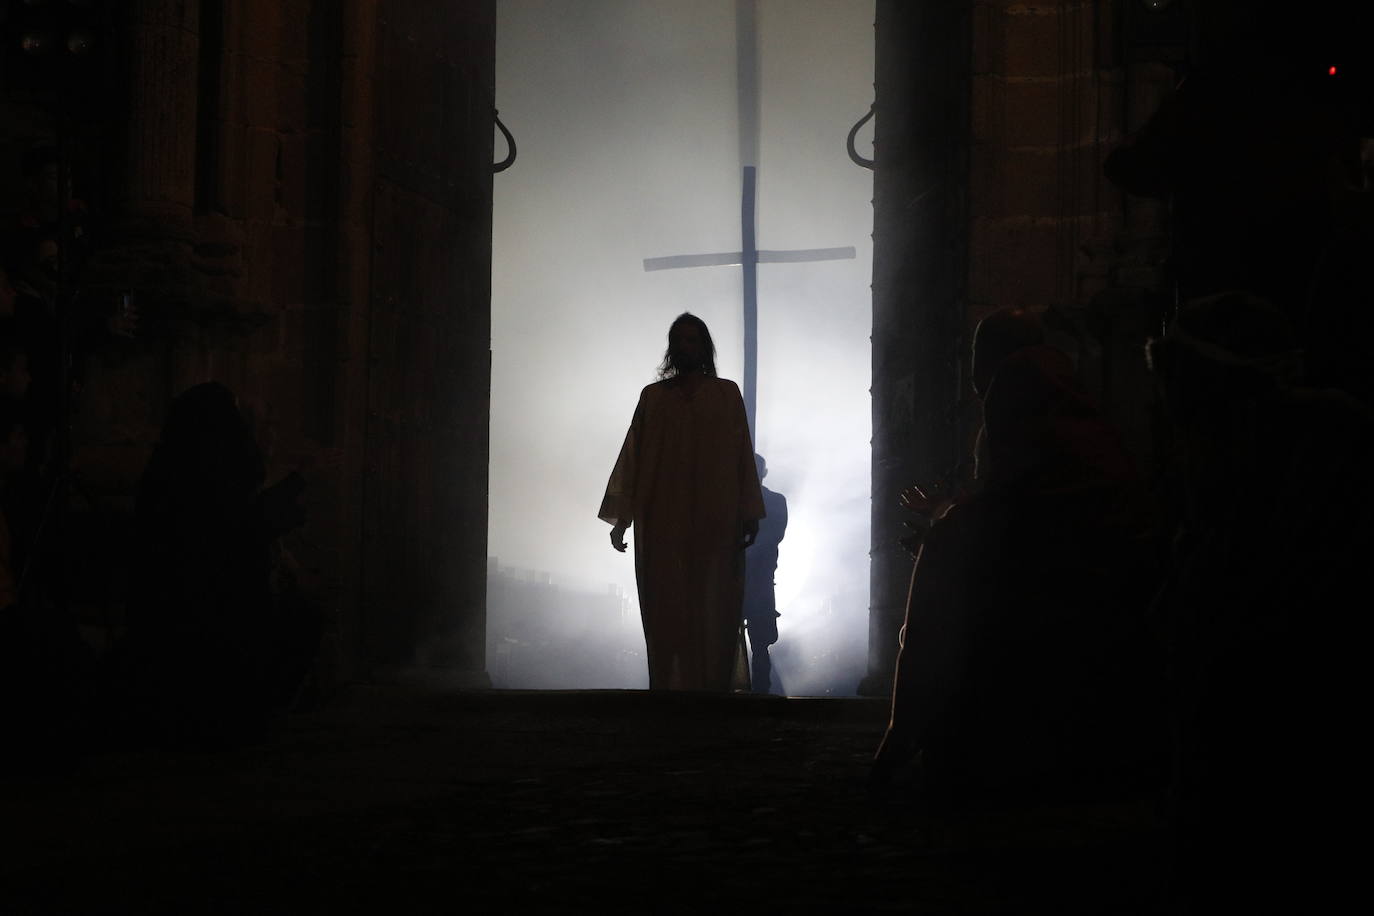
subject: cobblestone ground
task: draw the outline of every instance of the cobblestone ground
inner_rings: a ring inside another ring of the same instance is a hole
[[[715,912],[1154,913],[1160,892],[1161,830],[1154,801],[993,811],[936,817],[921,813],[909,789],[872,796],[866,787],[867,763],[885,720],[885,704],[873,700],[700,696],[628,692],[447,692],[369,686],[313,713],[292,716],[262,745],[225,752],[161,751],[96,755],[75,776],[3,788],[5,849],[0,868],[0,913],[334,913]]]

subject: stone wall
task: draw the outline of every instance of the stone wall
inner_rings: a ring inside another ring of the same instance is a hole
[[[95,208],[104,231],[82,284],[96,292],[133,290],[143,320],[135,342],[113,344],[93,361],[74,419],[75,469],[92,501],[125,513],[171,395],[201,381],[216,379],[235,389],[267,456],[270,480],[298,467],[307,476],[308,525],[286,541],[308,590],[329,610],[322,678],[328,682],[434,658],[482,679],[485,560],[494,1],[362,0],[131,0],[115,19],[110,72],[118,114],[102,132],[86,138],[108,175]]]
[[[1167,211],[1163,202],[1128,197],[1104,179],[1104,158],[1148,118],[1179,78],[1178,68],[1187,59],[1192,26],[1184,3],[1158,8],[1124,0],[1059,0],[1032,3],[985,0],[976,6],[973,33],[970,292],[968,328],[997,307],[1021,306],[1045,313],[1053,342],[1075,356],[1081,380],[1097,394],[1145,471],[1154,460],[1150,383],[1143,354],[1147,338],[1159,332],[1160,303],[1169,293],[1164,264],[1168,249]]]
[[[1051,304],[1083,301],[1092,294],[1097,275],[1087,270],[1094,242],[1112,236],[1119,216],[1119,199],[1102,176],[1101,162],[1121,132],[1120,80],[1102,66],[1101,46],[1111,44],[1111,5],[1086,0],[1028,3],[983,0],[974,6],[972,37],[972,103],[970,320],[974,322],[995,308],[1015,306],[1043,309]]]
[[[1144,121],[1176,80],[1175,64],[1187,54],[1188,22],[1180,4],[1159,14],[1127,0],[1067,0],[878,3],[875,145],[873,511],[869,673],[861,692],[879,694],[889,687],[912,561],[897,545],[904,513],[896,507],[899,488],[966,477],[980,415],[968,372],[972,329],[994,309],[1020,305],[1045,314],[1053,341],[1075,356],[1082,380],[1098,394],[1144,468],[1153,461],[1150,384],[1143,356],[1146,337],[1156,332],[1160,297],[1168,294],[1162,267],[1168,240],[1166,213],[1158,202],[1129,200],[1103,178],[1102,164],[1115,145]]]
[[[899,490],[914,484],[929,485],[954,472],[959,462],[961,380],[963,375],[968,268],[968,12],[963,0],[908,3],[901,0],[879,0],[876,9],[874,175],[872,491],[868,673],[858,691],[868,696],[888,693],[912,566],[910,554],[898,543],[905,515],[898,505]]]

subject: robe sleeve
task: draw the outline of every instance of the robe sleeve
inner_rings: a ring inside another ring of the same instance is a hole
[[[644,395],[642,393],[615,465],[609,479],[598,514],[600,519],[612,525],[622,522],[628,525],[633,522],[635,486],[638,469],[639,441],[642,434],[642,422],[644,407]]]

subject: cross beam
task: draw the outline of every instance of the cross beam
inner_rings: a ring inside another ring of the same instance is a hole
[[[717,266],[738,266],[743,264],[743,252],[726,253],[672,256],[644,259],[643,266],[646,272],[674,269]],[[857,251],[852,247],[773,251],[774,250],[757,250],[757,263],[795,263],[826,260],[853,259]]]

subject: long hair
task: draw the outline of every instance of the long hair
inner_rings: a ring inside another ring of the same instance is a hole
[[[702,371],[713,378],[717,376],[715,361],[716,350],[710,333],[705,323],[698,317],[689,312],[684,312],[675,319],[668,332],[669,343],[657,372],[661,381],[679,376],[681,370],[677,363],[676,356],[673,351],[671,341],[673,332],[680,324],[687,323],[694,325],[699,332],[703,343],[703,354]]]

